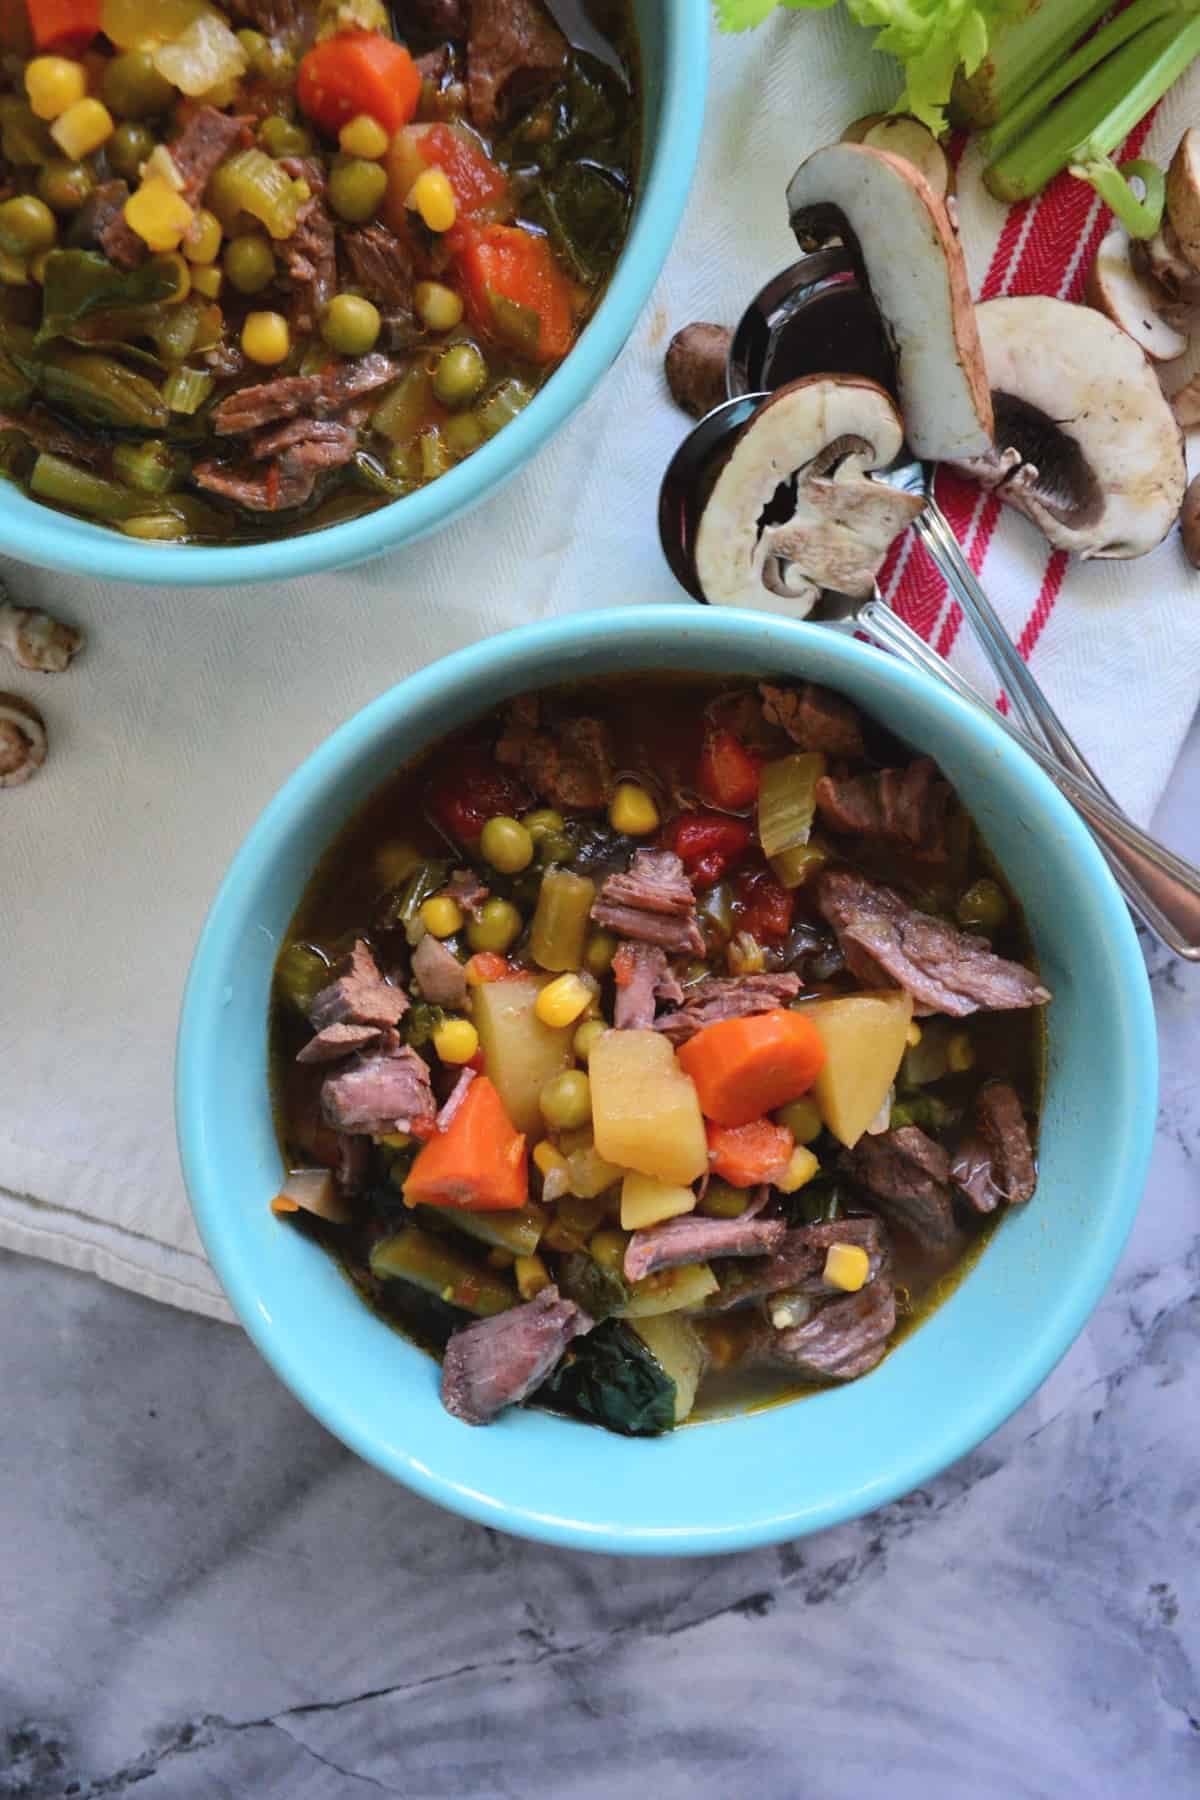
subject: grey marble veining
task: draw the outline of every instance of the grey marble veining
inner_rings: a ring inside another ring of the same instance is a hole
[[[1158,1139],[1146,1199],[1120,1270],[1089,1327],[1037,1396],[980,1449],[924,1488],[867,1519],[795,1544],[717,1560],[644,1562],[564,1553],[508,1539],[438,1511],[358,1462],[299,1408],[239,1333],[38,1263],[0,1258],[0,1794],[46,1800],[132,1793],[150,1800],[348,1800],[381,1792],[426,1800],[553,1795],[564,1800],[720,1800],[752,1793],[782,1800],[857,1800],[884,1780],[891,1800],[1193,1800],[1200,1778],[1200,972],[1150,955],[1164,1069]],[[1200,726],[1159,820],[1173,842],[1200,857]]]

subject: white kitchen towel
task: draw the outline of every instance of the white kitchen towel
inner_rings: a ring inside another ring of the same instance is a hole
[[[65,675],[36,678],[4,666],[0,684],[37,698],[53,741],[47,767],[30,786],[0,796],[0,1244],[83,1269],[148,1295],[222,1318],[230,1316],[192,1226],[176,1158],[172,1111],[173,1040],[182,984],[205,911],[238,842],[279,783],[328,732],[374,695],[440,654],[529,620],[593,607],[682,598],[658,553],[655,500],[661,472],[687,427],[662,387],[661,357],[671,331],[692,318],[732,320],[753,291],[794,255],[783,191],[798,160],[858,116],[891,103],[897,73],[838,12],[779,16],[746,38],[715,38],[703,154],[687,216],[662,280],[619,363],[553,446],[493,501],[436,538],[364,567],[272,588],[160,591],[64,578],[9,564],[3,572],[14,596],[82,624],[87,652]],[[998,607],[1033,654],[1038,676],[1122,802],[1144,820],[1163,786],[1200,693],[1200,590],[1175,541],[1136,565],[1049,566],[1045,545],[1031,527],[959,492],[947,497]],[[1045,269],[1057,292],[1070,279],[1064,229],[1091,243],[1098,215],[1085,194],[1055,211],[1049,237],[1035,207],[1009,221],[982,195],[969,158],[961,176],[963,227],[976,291],[1017,291]],[[902,609],[973,667],[941,588],[907,555],[891,576]],[[1167,152],[1200,95],[1195,79],[1165,106],[1149,140],[1150,154]]]

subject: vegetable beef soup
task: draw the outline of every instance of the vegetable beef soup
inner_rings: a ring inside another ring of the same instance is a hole
[[[446,1408],[475,1425],[528,1398],[627,1434],[661,1433],[690,1416],[863,1377],[960,1275],[1005,1207],[1033,1199],[1044,1003],[1018,906],[941,773],[824,688],[645,677],[526,695],[425,754],[381,788],[328,852],[306,892],[276,967],[271,1039],[277,1116],[289,1172],[273,1209],[336,1254],[370,1305],[440,1357]]]
[[[237,0],[223,11],[203,0],[13,0],[0,26],[0,471],[40,501],[149,541],[229,545],[329,526],[416,490],[473,453],[518,414],[571,349],[609,279],[628,228],[638,156],[636,53],[626,0],[556,0],[556,20],[534,0]]]

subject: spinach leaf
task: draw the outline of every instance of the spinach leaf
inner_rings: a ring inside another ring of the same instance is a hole
[[[557,1368],[539,1390],[539,1398],[560,1405],[615,1432],[630,1436],[656,1435],[674,1428],[676,1386],[637,1335],[621,1322],[610,1318],[571,1346]]]
[[[46,259],[43,284],[43,319],[36,340],[39,347],[58,336],[73,336],[91,342],[106,338],[122,340],[142,335],[161,317],[161,307],[179,293],[178,263],[159,255],[132,270],[122,272],[96,252],[64,249],[52,251]]]
[[[596,1321],[602,1321],[624,1306],[629,1296],[629,1287],[618,1272],[603,1267],[585,1252],[576,1251],[567,1255],[560,1267],[558,1284],[561,1292],[574,1301]]]

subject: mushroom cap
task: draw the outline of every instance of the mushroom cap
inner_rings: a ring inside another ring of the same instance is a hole
[[[903,446],[903,426],[891,397],[877,384],[858,376],[817,375],[786,385],[769,398],[742,429],[713,486],[696,531],[694,570],[707,601],[806,616],[825,587],[853,595],[869,595],[878,569],[892,541],[922,507],[919,499],[863,478],[865,471],[890,464]],[[762,517],[795,480],[790,516],[764,525]]]
[[[1167,216],[1181,252],[1193,269],[1200,270],[1200,132],[1190,127],[1183,135],[1170,164],[1166,179],[1166,200]]]
[[[916,456],[940,461],[984,456],[992,444],[992,406],[962,249],[945,207],[916,168],[903,158],[863,144],[840,143],[818,150],[799,166],[786,192],[792,228],[802,243],[851,233],[872,295],[895,350],[898,391],[908,441]]]
[[[1087,277],[1086,296],[1089,304],[1102,313],[1127,334],[1149,358],[1158,362],[1172,361],[1183,355],[1188,346],[1188,337],[1163,318],[1162,310],[1169,298],[1154,278],[1135,267],[1132,239],[1119,223],[1104,237]]]
[[[1200,570],[1200,475],[1189,486],[1185,495],[1180,515],[1181,537],[1185,554],[1193,567]]]
[[[938,199],[944,201],[954,189],[953,170],[944,150],[929,128],[911,115],[900,113],[868,115],[852,123],[841,135],[844,142],[857,143],[892,154],[912,164],[924,178]]]
[[[0,691],[0,788],[12,787],[23,784],[33,777],[45,762],[48,748],[48,739],[44,721],[37,708],[20,696]]]
[[[1132,339],[1098,311],[1051,298],[1031,295],[981,303],[977,318],[996,408],[996,453],[1020,455],[1020,465],[996,486],[1001,498],[1032,518],[1053,545],[1087,558],[1132,558],[1146,553],[1163,540],[1178,517],[1186,483],[1182,434],[1149,363]]]

